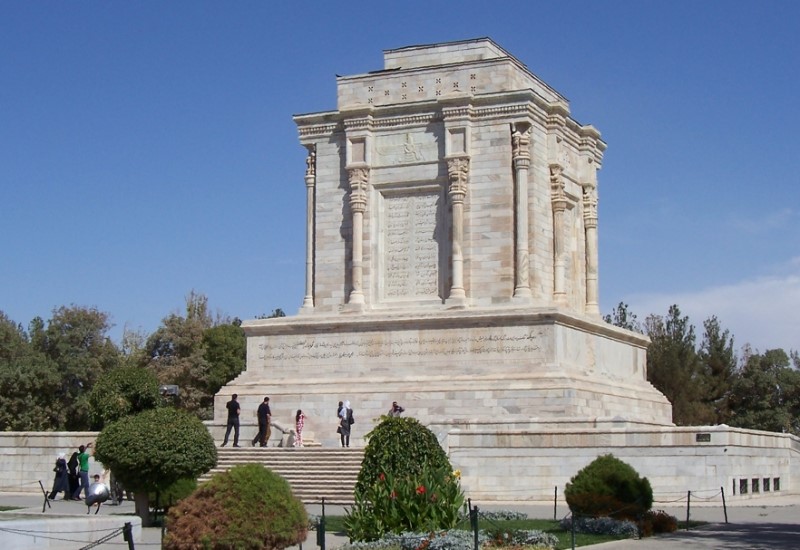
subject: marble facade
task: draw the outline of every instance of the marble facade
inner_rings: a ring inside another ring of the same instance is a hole
[[[466,468],[464,486],[479,490],[482,460],[494,468],[518,459],[516,444],[538,436],[585,430],[586,452],[569,451],[584,465],[595,457],[605,434],[618,430],[673,430],[670,402],[646,380],[647,337],[605,324],[598,309],[598,175],[606,145],[595,128],[572,119],[567,100],[494,42],[486,38],[384,51],[384,68],[361,75],[337,77],[337,110],[294,116],[306,151],[306,288],[298,316],[244,322],[248,345],[246,370],[216,395],[214,432],[218,434],[225,422],[225,402],[236,392],[242,405],[244,438],[255,423],[255,411],[264,394],[270,396],[274,419],[289,424],[298,407],[306,412],[305,437],[327,446],[339,445],[335,431],[337,401],[350,399],[357,414],[352,443],[359,446],[379,416],[396,400],[412,415],[433,428],[456,462]],[[546,479],[564,481],[577,471],[570,462],[569,471],[549,472]],[[500,483],[512,488],[519,483],[506,476]]]

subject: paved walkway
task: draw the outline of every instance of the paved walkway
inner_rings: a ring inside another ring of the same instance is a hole
[[[669,535],[637,540],[616,541],[592,546],[593,550],[601,550],[744,549],[800,548],[800,495],[784,494],[778,497],[774,496],[728,503],[728,523],[726,524],[721,503],[692,503],[691,520],[706,521],[710,524],[690,531],[682,531]],[[4,517],[22,515],[29,517],[50,518],[60,516],[78,516],[86,518],[86,506],[81,502],[51,500],[52,507],[42,514],[43,497],[29,494],[0,493],[0,505],[18,507],[22,509],[3,513]],[[524,505],[516,504],[483,506],[474,502],[481,510],[514,509],[527,513],[530,518],[551,518],[554,514],[553,504],[543,503]],[[151,549],[160,547],[161,530],[156,528],[142,529],[141,539],[136,541],[136,548]],[[133,514],[133,503],[125,501],[119,506],[102,506],[98,515]],[[654,509],[663,509],[683,522],[686,517],[686,505],[662,507],[656,503]],[[326,548],[332,549],[346,542],[346,538],[327,533]],[[95,547],[108,549],[125,547],[121,538]],[[326,506],[326,514],[339,515],[344,512],[341,506]],[[303,546],[308,550],[316,549],[314,533],[310,533],[309,539]],[[556,517],[563,517],[569,512],[562,503],[555,511]],[[307,507],[310,514],[321,514],[321,507],[312,505]],[[66,544],[57,548],[72,548]],[[76,550],[84,545],[74,545]],[[31,545],[37,549],[41,545]]]

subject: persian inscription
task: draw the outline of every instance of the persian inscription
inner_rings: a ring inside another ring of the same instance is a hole
[[[399,334],[392,338],[365,335],[360,337],[351,336],[326,337],[318,335],[258,344],[258,358],[270,362],[317,361],[335,361],[352,359],[389,358],[414,360],[426,357],[456,357],[519,354],[535,355],[542,352],[540,345],[542,335],[534,330],[486,334],[429,334]]]
[[[438,257],[438,244],[436,240],[438,193],[417,193],[415,194],[391,195],[385,197],[384,206],[385,215],[384,236],[385,265],[384,282],[384,297],[392,299],[411,297],[438,297],[439,284]]]

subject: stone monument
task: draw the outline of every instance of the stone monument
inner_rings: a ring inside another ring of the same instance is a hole
[[[306,412],[305,437],[325,446],[337,446],[336,413],[338,400],[351,400],[356,417],[351,444],[357,445],[394,400],[435,432],[455,463],[465,469],[464,484],[475,494],[517,501],[520,475],[535,476],[552,495],[552,483],[561,483],[615,440],[633,442],[631,433],[645,434],[643,443],[673,432],[670,402],[646,380],[646,337],[604,323],[598,311],[598,175],[606,146],[595,128],[572,119],[567,100],[489,38],[386,50],[383,70],[338,78],[337,110],[294,116],[306,152],[306,207],[305,294],[298,316],[244,322],[247,339],[247,369],[216,396],[216,418],[224,418],[224,404],[232,393],[238,393],[246,426],[264,394],[271,396],[273,418],[288,422],[297,408]],[[539,470],[533,475],[522,458],[536,456]],[[485,465],[506,470],[486,476]],[[562,448],[544,459],[542,448]]]

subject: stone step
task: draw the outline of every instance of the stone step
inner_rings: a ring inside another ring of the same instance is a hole
[[[249,447],[233,448],[218,448],[218,465],[200,478],[200,482],[207,481],[212,475],[226,471],[235,466],[243,464],[262,464],[285,479],[291,487],[294,494],[304,503],[319,503],[324,498],[326,503],[347,505],[353,503],[353,492],[363,459],[363,449],[351,449],[312,447],[308,448]]]

